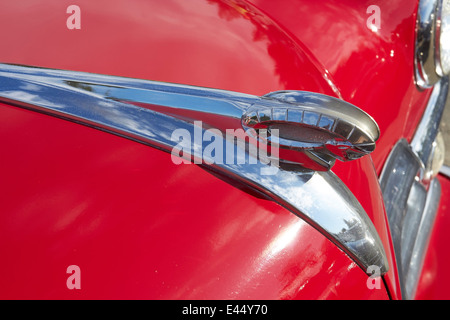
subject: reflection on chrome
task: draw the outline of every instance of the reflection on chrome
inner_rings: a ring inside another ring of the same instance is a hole
[[[169,152],[178,144],[170,138],[176,129],[186,130],[192,138],[197,130],[202,130],[202,137],[207,129],[214,128],[224,132],[228,129],[240,128],[242,115],[251,106],[262,101],[278,106],[287,105],[278,98],[265,98],[225,91],[140,80],[83,73],[6,65],[0,65],[0,101],[92,127]],[[383,274],[388,271],[387,259],[380,239],[371,221],[355,197],[336,175],[329,171],[318,172],[297,166],[295,170],[277,170],[276,174],[262,176],[261,171],[270,170],[270,166],[245,149],[245,162],[203,163],[208,170],[212,170],[256,189],[301,217],[319,230],[345,252],[366,272],[368,266],[377,265]],[[237,141],[224,139],[222,135],[217,135],[224,152],[239,146]],[[197,161],[195,155],[204,153],[204,145],[194,139],[192,150],[193,162]],[[290,237],[290,231],[273,246],[272,251],[281,250]],[[309,101],[326,101],[323,95],[308,93]],[[205,128],[199,128],[193,124],[195,120],[204,122]],[[368,117],[363,116],[362,124],[369,125]],[[302,95],[297,92],[294,96]]]
[[[449,64],[450,54],[447,43],[449,36],[448,24],[450,8],[448,0],[420,0],[417,15],[417,20],[415,48],[415,76],[417,85],[422,88],[427,88],[431,87],[439,81],[441,77],[449,74],[450,70]]]
[[[377,124],[370,116],[360,109],[342,100],[327,96],[309,92],[293,91],[277,91],[263,96],[261,101],[254,104],[246,110],[243,116],[243,127],[248,131],[250,136],[254,136],[253,132],[263,129],[276,130],[280,133],[279,140],[279,148],[306,153],[309,158],[328,170],[332,167],[336,159],[347,161],[357,159],[372,152],[375,148],[375,142],[379,136],[379,129]],[[286,152],[280,157],[285,161],[295,162],[295,156]],[[312,169],[324,171],[312,166],[304,166]],[[282,103],[282,105],[273,104],[274,100]],[[269,143],[273,141],[268,137]],[[258,134],[254,138],[259,139]]]

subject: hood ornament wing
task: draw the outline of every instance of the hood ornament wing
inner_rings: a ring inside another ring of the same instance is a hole
[[[273,142],[269,133],[262,137],[258,135],[259,129],[265,129],[270,133],[271,129],[277,129],[278,134],[280,162],[298,163],[307,168],[319,171],[330,170],[336,160],[347,161],[357,159],[372,152],[375,148],[375,142],[379,136],[379,128],[375,121],[366,113],[360,109],[342,100],[316,93],[299,91],[278,91],[263,96],[261,100],[248,108],[242,117],[242,125],[255,139],[264,140],[269,145]],[[314,162],[304,162],[295,154],[299,152],[303,153]],[[274,106],[274,100],[283,104]]]

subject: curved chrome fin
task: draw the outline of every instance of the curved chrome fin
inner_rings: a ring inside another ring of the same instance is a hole
[[[209,168],[258,190],[305,220],[321,232],[340,248],[366,272],[369,266],[378,266],[383,275],[388,269],[387,258],[381,241],[374,226],[364,210],[352,193],[336,175],[330,171],[318,172],[296,165],[296,170],[284,170],[262,161],[258,154],[252,153],[248,142],[243,145],[236,139],[229,139],[221,133],[229,129],[240,129],[243,116],[251,109],[263,105],[273,108],[287,108],[293,105],[276,95],[261,97],[226,91],[141,80],[85,73],[0,64],[0,101],[65,119],[121,136],[172,153],[179,145],[179,138],[173,134],[178,130],[195,139],[187,141],[190,148],[184,149],[192,162],[205,164]],[[332,101],[334,106],[341,105],[332,98],[308,92],[309,101],[303,93],[292,92],[289,94],[302,96],[305,108],[313,109],[321,107],[321,103]],[[196,136],[205,137],[206,132],[220,146],[214,151],[227,157],[221,161],[210,161],[207,150],[211,146]],[[339,113],[341,119],[351,118],[356,109],[345,105]],[[309,156],[316,160],[325,155],[317,149],[312,149]],[[371,139],[377,139],[377,133],[373,134],[372,128],[365,131]],[[362,121],[357,127],[365,130],[364,125],[374,125],[369,121]],[[228,153],[231,149],[234,159],[228,160]],[[296,135],[304,129],[300,127],[295,129]],[[325,108],[330,116],[332,108]]]
[[[243,127],[252,135],[256,134],[255,139],[262,139],[258,135],[258,130],[263,129],[269,130],[277,128],[279,135],[280,161],[296,162],[294,158],[289,158],[290,153],[281,150],[288,150],[306,153],[316,164],[322,166],[324,170],[329,170],[336,160],[347,161],[357,159],[372,152],[375,148],[375,142],[379,136],[379,128],[375,121],[367,114],[360,109],[342,100],[316,93],[297,91],[277,91],[269,94],[246,110],[242,118]],[[273,100],[280,101],[283,105],[274,105]],[[270,135],[266,140],[269,145],[272,141]],[[304,163],[303,166],[315,169]]]

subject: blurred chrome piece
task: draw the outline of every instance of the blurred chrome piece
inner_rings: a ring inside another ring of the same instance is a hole
[[[243,126],[251,135],[261,129],[277,129],[279,133],[279,148],[309,153],[321,158],[324,168],[329,170],[334,163],[335,159],[346,161],[357,159],[372,152],[375,148],[375,142],[379,136],[379,129],[376,123],[370,116],[360,109],[339,99],[315,93],[298,91],[278,91],[263,96],[261,100],[247,109],[242,118]],[[283,104],[273,106],[274,99]],[[271,144],[270,135],[265,143]],[[256,135],[256,139],[261,138]]]
[[[411,149],[406,140],[400,140],[391,153],[382,172],[380,183],[387,213],[396,257],[402,294],[404,299],[410,299],[414,297],[416,287],[420,274],[424,256],[439,202],[440,196],[440,185],[437,179],[433,179],[429,185],[428,190],[421,182],[419,178],[422,167],[422,163]]]
[[[414,245],[414,241],[417,237],[418,226],[423,214],[423,210],[426,199],[426,189],[419,183],[417,178],[420,173],[421,166],[421,162],[411,149],[407,141],[402,139],[396,145],[389,156],[381,174],[380,183],[391,232],[398,269],[402,294],[404,298],[408,299],[412,297],[410,292],[406,292],[406,275],[409,274],[410,281],[412,277],[410,270],[412,251]],[[420,274],[416,274],[416,282]]]
[[[450,74],[450,0],[443,0],[441,12],[440,31],[440,44],[439,61],[438,65],[440,66],[440,73],[446,75]]]
[[[417,15],[417,25],[415,51],[415,68],[416,82],[420,87],[427,88],[435,84],[440,78],[436,71],[436,63],[435,58],[436,46],[435,48],[436,41],[435,37],[436,33],[436,15],[437,13],[439,0],[420,0]]]
[[[193,137],[200,129],[203,136],[206,129],[195,126],[192,120],[203,120],[210,127],[223,129],[225,125],[240,126],[242,114],[252,105],[261,101],[259,97],[224,91],[117,77],[106,76],[77,72],[61,71],[0,64],[0,101],[79,123],[170,152],[179,142],[172,139],[171,134],[177,129],[185,130]],[[353,259],[365,272],[369,266],[378,266],[383,274],[388,270],[387,258],[381,241],[371,221],[355,197],[337,176],[330,171],[318,172],[301,168],[295,171],[278,170],[276,174],[262,175],[262,170],[270,171],[271,166],[261,161],[244,146],[245,164],[235,160],[233,163],[200,161],[205,168],[219,173],[257,190],[285,207],[305,220],[320,231]],[[229,149],[239,148],[239,144],[234,140],[228,140],[218,133],[214,138],[221,144],[224,155]],[[206,151],[203,143],[194,139],[190,154],[191,162],[199,150]],[[282,103],[273,99],[272,103],[278,106]]]
[[[417,18],[417,27],[415,49],[415,76],[417,85],[422,88],[429,88],[439,81],[441,77],[449,74],[450,70],[450,45],[448,42],[450,39],[450,15],[450,2],[447,0],[421,0],[419,3]]]
[[[448,90],[448,77],[444,77],[435,85],[422,119],[410,144],[404,138],[398,142],[390,153],[382,172],[380,182],[391,232],[398,269],[402,294],[404,299],[410,299],[414,297],[416,288],[420,275],[423,261],[440,198],[440,184],[435,177],[442,167],[444,156],[444,146],[441,134],[439,132],[439,126],[445,106]]]
[[[411,146],[414,151],[419,157],[426,167],[428,163],[433,149],[433,142],[435,141],[439,131],[439,127],[444,110],[449,88],[449,81],[448,77],[443,77],[434,87],[421,121],[418,126],[415,134],[411,142]]]
[[[445,165],[444,165],[440,168],[440,172],[438,172],[444,175],[449,178],[450,178],[450,167]]]
[[[416,234],[417,236],[413,243],[407,243],[405,247],[410,250],[411,260],[410,259],[409,269],[405,275],[405,297],[414,297],[417,287],[418,281],[418,277],[420,274],[423,266],[424,258],[429,241],[429,237],[433,226],[438,209],[439,203],[441,196],[441,187],[438,180],[434,179],[431,183],[430,187],[426,195],[426,201],[422,211],[423,213],[420,221],[414,221],[418,227]],[[415,202],[412,206],[418,206]]]
[[[445,157],[445,146],[443,136],[441,132],[439,131],[434,142],[432,144],[432,152],[429,159],[424,171],[423,180],[427,183],[437,176],[444,163]]]

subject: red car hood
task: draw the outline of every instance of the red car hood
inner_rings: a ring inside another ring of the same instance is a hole
[[[372,114],[380,124],[382,135],[387,127],[387,121],[382,119],[387,108],[400,105],[402,114],[409,113],[410,107],[419,100],[415,95],[405,101],[398,96],[412,91],[410,84],[403,87],[399,93],[390,92],[397,98],[367,95],[369,87],[365,86],[356,94],[350,94],[347,85],[356,88],[355,83],[359,79],[341,78],[339,63],[332,71],[340,80],[337,87],[331,73],[318,62],[312,53],[323,47],[302,43],[301,32],[294,34],[287,33],[282,25],[288,22],[272,19],[255,7],[243,1],[196,0],[190,1],[116,1],[113,6],[110,1],[78,1],[81,11],[81,30],[69,30],[66,26],[66,2],[46,2],[38,5],[31,0],[10,3],[0,14],[2,25],[9,27],[0,29],[0,40],[7,45],[0,55],[1,62],[113,75],[209,87],[259,95],[279,90],[301,90],[317,92],[342,98],[339,88],[346,94],[342,97]],[[333,169],[360,201],[377,229],[390,258],[390,245],[377,179],[370,157],[352,163],[338,164]],[[375,151],[375,164],[378,172],[391,146],[403,132],[404,122],[391,138],[382,140],[380,152]],[[300,24],[313,24],[317,17],[308,13]],[[18,18],[27,16],[27,24]]]
[[[12,50],[3,51],[0,57],[1,62],[33,65],[52,68],[74,70],[209,87],[260,95],[281,89],[304,90],[336,95],[326,74],[307,52],[282,31],[275,23],[260,12],[242,1],[214,1],[197,0],[188,2],[184,1],[116,1],[113,6],[109,1],[79,1],[82,22],[80,30],[69,30],[66,26],[66,4],[57,2],[46,2],[34,7],[33,2],[12,4],[0,13],[2,24],[9,26],[0,30],[0,37]],[[27,23],[17,19],[17,15],[27,16]]]

